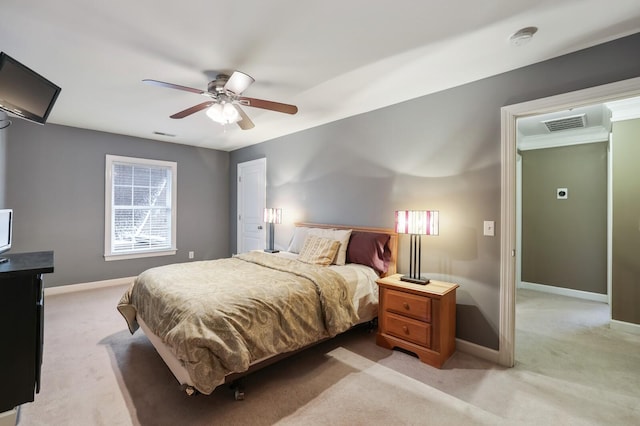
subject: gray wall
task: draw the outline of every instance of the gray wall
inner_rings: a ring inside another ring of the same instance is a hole
[[[328,223],[392,227],[394,209],[440,209],[440,236],[423,238],[423,270],[431,276],[460,284],[457,300],[457,337],[494,349],[498,348],[499,310],[500,235],[483,237],[483,220],[496,220],[496,229],[500,230],[500,110],[503,106],[625,79],[640,76],[640,34],[616,41],[437,93],[232,152],[230,160],[230,202],[229,243],[233,252],[236,244],[236,170],[238,162],[267,157],[267,205],[284,208],[284,219],[289,224],[278,227],[276,241],[284,245],[291,232],[291,222],[298,220]],[[400,272],[407,272],[407,239],[400,238]]]
[[[638,159],[640,159],[640,119],[613,122],[613,194],[612,297],[612,319],[631,323],[640,324],[640,182],[638,168]]]
[[[607,142],[522,151],[522,281],[602,294],[607,294]],[[556,189],[568,187],[568,200],[559,200],[556,196]]]
[[[229,252],[228,239],[228,153],[217,151],[50,124],[42,126],[15,118],[11,127],[4,131],[7,138],[7,164],[6,205],[15,211],[13,253],[46,250],[54,250],[55,272],[45,277],[45,286],[49,287],[133,276],[150,267],[186,260],[188,251],[195,251],[195,260],[223,257]],[[177,250],[177,255],[105,262],[104,257],[104,214],[105,154],[177,161]]]

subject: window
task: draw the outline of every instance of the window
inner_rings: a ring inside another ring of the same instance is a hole
[[[172,162],[106,155],[105,202],[105,261],[134,258],[176,254],[176,174],[177,164]]]

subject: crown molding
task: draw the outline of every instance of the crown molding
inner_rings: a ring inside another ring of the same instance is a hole
[[[606,107],[610,109],[612,113],[611,120],[612,122],[621,121],[640,118],[640,97],[632,98],[609,102],[605,103]]]
[[[551,148],[582,144],[602,142],[609,140],[609,130],[602,126],[596,126],[590,128],[559,132],[555,134],[524,136],[519,137],[518,148],[521,151],[547,148]]]

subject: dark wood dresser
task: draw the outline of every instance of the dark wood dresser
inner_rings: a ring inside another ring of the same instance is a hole
[[[8,262],[0,263],[0,338],[2,342],[0,353],[0,413],[10,410],[19,405],[34,400],[34,394],[39,392],[43,348],[44,306],[42,274],[53,273],[53,251],[43,251],[30,253],[4,254],[0,257],[7,258]]]

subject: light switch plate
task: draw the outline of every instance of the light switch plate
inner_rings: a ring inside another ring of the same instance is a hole
[[[484,221],[484,236],[494,236],[495,234],[495,222],[493,221]]]

